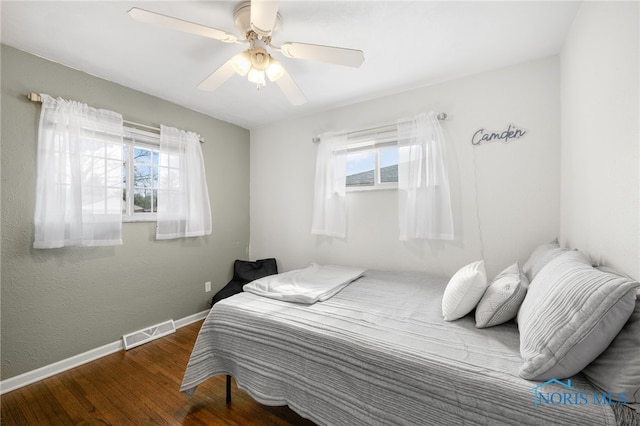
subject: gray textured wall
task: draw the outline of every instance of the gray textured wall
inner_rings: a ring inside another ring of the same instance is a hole
[[[213,281],[214,292],[229,280],[234,258],[247,258],[249,239],[249,131],[159,99],[2,45],[1,58],[1,269],[1,328],[2,358],[1,379],[5,379],[52,363],[117,340],[124,334],[170,318],[179,319],[209,308],[207,301],[214,293],[204,293],[204,281]],[[206,237],[155,242],[155,223],[124,223],[123,228],[123,246],[103,248],[72,248],[37,250],[32,249],[37,133],[40,105],[27,100],[26,95],[30,90],[85,102],[92,106],[117,111],[129,120],[154,125],[165,124],[199,133],[207,140],[203,146],[213,219],[213,234]]]

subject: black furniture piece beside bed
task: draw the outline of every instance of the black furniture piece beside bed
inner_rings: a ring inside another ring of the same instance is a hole
[[[267,258],[254,261],[234,260],[234,271],[232,279],[219,291],[213,296],[210,305],[212,306],[221,300],[241,292],[244,285],[252,281],[260,278],[278,273],[276,258]]]
[[[181,391],[190,396],[201,382],[221,373],[235,378],[237,385],[265,405],[288,405],[299,414],[321,425],[594,425],[636,425],[640,418],[632,407],[640,401],[640,303],[636,298],[639,284],[628,278],[599,272],[578,255],[558,248],[556,243],[533,255],[522,270],[511,267],[504,272],[517,282],[528,284],[528,293],[514,310],[513,295],[521,295],[521,285],[509,285],[496,292],[488,289],[506,282],[504,273],[489,283],[478,273],[484,291],[477,292],[492,298],[496,316],[487,317],[485,312],[443,318],[445,302],[474,293],[464,286],[473,281],[467,267],[450,279],[421,273],[369,270],[327,300],[310,304],[294,303],[261,296],[245,291],[215,304],[202,326],[183,379]],[[601,319],[610,315],[607,325],[616,322],[624,327],[603,338]],[[608,348],[584,368],[584,356],[599,345]],[[497,316],[507,322],[489,327]],[[561,308],[555,310],[553,300],[560,300]],[[539,317],[538,313],[548,316],[552,324]],[[511,320],[521,307],[517,323]],[[596,339],[586,347],[579,343]],[[504,302],[496,303],[496,293]]]

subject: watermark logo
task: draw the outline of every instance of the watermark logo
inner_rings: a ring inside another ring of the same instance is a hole
[[[591,404],[600,405],[614,405],[625,404],[627,401],[625,392],[618,393],[593,391],[589,392],[580,391],[573,387],[569,378],[566,383],[553,378],[530,389],[534,395],[534,407],[537,408],[542,405],[587,405]]]

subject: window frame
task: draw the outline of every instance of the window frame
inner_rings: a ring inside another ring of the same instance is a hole
[[[124,194],[122,220],[123,223],[147,222],[157,222],[157,212],[151,212],[135,213],[133,208],[134,198],[130,194],[135,194],[133,183],[128,177],[133,176],[134,166],[134,150],[136,147],[150,150],[152,154],[156,151],[159,155],[160,145],[160,136],[157,134],[125,125],[124,129],[123,146],[123,190]],[[154,164],[155,168],[159,169],[159,164]],[[125,159],[125,148],[127,153]],[[157,189],[152,186],[151,189]]]

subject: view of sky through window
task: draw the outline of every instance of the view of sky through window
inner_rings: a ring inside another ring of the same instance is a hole
[[[347,186],[355,187],[360,186],[374,186],[379,183],[386,183],[397,182],[397,173],[398,151],[396,146],[387,146],[356,151],[347,153],[346,178],[346,182]],[[378,182],[375,182],[375,175],[379,176]]]

